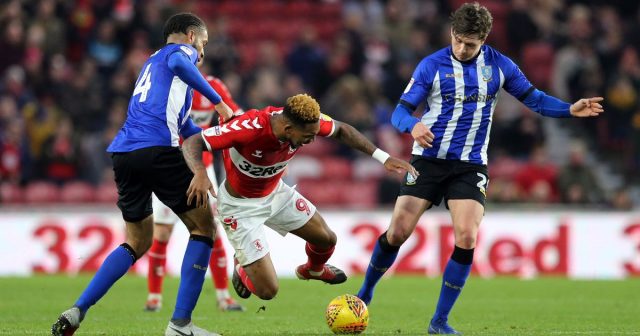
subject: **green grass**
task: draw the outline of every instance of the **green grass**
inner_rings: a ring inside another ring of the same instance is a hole
[[[450,319],[452,325],[466,335],[640,335],[640,280],[612,281],[573,281],[551,278],[525,281],[508,278],[486,280],[473,278],[468,283]],[[196,324],[226,335],[326,335],[330,333],[324,322],[324,310],[331,298],[344,293],[355,293],[363,278],[352,278],[345,285],[329,286],[321,283],[282,279],[278,297],[271,301],[261,301],[253,297],[244,302],[248,310],[244,313],[222,313],[216,310],[212,285],[208,278],[193,318]],[[71,305],[89,281],[89,277],[38,276],[29,278],[0,278],[0,335],[47,335],[50,327],[61,311]],[[144,278],[128,275],[116,284],[108,294],[91,310],[76,335],[162,335],[172,312],[178,281],[172,278],[166,279],[164,309],[158,313],[146,313],[141,310],[146,297],[146,283]],[[392,277],[381,282],[377,289],[376,297],[370,308],[370,324],[366,334],[425,335],[427,320],[433,312],[439,291],[440,280],[421,277]]]

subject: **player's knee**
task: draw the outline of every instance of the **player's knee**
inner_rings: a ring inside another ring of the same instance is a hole
[[[455,245],[461,248],[466,249],[470,249],[475,248],[476,242],[476,234],[470,230],[464,230],[466,231],[461,231],[458,235],[455,240]]]
[[[269,300],[273,299],[276,295],[279,289],[279,287],[277,283],[273,284],[268,284],[255,289],[257,290],[256,291],[255,295],[259,297],[260,299],[265,300]]]
[[[410,236],[412,234],[414,225],[412,225],[410,217],[400,214],[393,221],[387,233],[387,239],[390,244],[395,246],[399,246],[403,244]]]
[[[327,233],[326,238],[326,247],[328,248],[337,244],[337,236],[333,231],[329,230]]]
[[[412,231],[402,226],[394,228],[390,228],[387,233],[387,239],[390,245],[396,246],[400,246],[401,245],[408,239],[412,232]]]
[[[151,237],[138,237],[138,239],[133,239],[131,238],[127,239],[127,243],[135,252],[137,256],[141,256],[145,254],[150,248],[152,244],[152,240]]]

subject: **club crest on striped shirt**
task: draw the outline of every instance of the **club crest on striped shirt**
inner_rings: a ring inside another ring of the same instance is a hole
[[[492,78],[492,67],[490,66],[481,66],[481,74],[484,81],[490,81]]]
[[[408,173],[407,172],[406,181],[406,185],[415,185],[416,183],[416,178],[412,175]]]

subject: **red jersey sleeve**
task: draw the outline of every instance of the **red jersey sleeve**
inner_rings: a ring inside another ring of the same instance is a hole
[[[320,118],[320,129],[318,133],[318,136],[329,137],[333,135],[334,134],[336,125],[334,120],[330,117],[326,115],[321,113]]]
[[[209,151],[229,148],[234,146],[254,142],[257,136],[261,135],[265,127],[265,123],[270,122],[264,116],[257,113],[257,110],[253,110],[235,118],[224,124],[212,127],[202,131],[201,135]]]

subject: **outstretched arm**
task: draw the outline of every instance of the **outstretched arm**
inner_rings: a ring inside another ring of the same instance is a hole
[[[603,107],[600,103],[605,99],[602,97],[594,97],[590,98],[584,98],[579,100],[575,103],[571,105],[570,110],[571,115],[575,117],[586,117],[597,116],[601,113],[604,112]]]
[[[215,108],[224,118],[229,119],[233,116],[233,112],[225,102],[223,102],[221,97],[211,86],[198,70],[197,68],[183,52],[175,52],[168,57],[168,65],[175,75],[179,77],[185,83],[201,93],[215,105]]]
[[[208,205],[208,198],[207,191],[211,192],[212,195],[216,195],[212,184],[208,177],[205,166],[202,160],[203,145],[204,141],[200,133],[193,135],[183,141],[182,152],[185,160],[188,166],[194,174],[194,175],[187,191],[187,204],[189,204],[195,199],[197,207],[202,207],[206,208]]]
[[[405,170],[415,177],[417,177],[418,173],[414,167],[409,163],[403,160],[391,156],[387,153],[378,148],[362,134],[349,124],[333,120],[336,125],[336,130],[333,136],[339,141],[372,157],[382,163],[387,170],[401,173]]]

